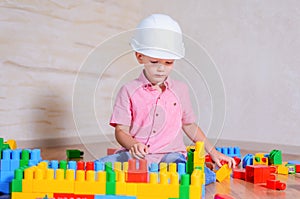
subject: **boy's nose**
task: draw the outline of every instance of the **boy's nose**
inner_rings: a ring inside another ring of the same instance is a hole
[[[159,64],[158,67],[159,72],[160,71],[164,71],[164,67],[166,67],[162,64]]]

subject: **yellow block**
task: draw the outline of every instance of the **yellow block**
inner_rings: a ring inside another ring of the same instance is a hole
[[[224,164],[216,173],[216,178],[218,182],[221,182],[225,179],[229,177],[230,177],[230,175],[232,171],[232,169],[228,167],[228,164]]]
[[[289,171],[288,173],[288,167],[287,167],[284,165],[279,165],[277,168],[277,173],[280,174],[288,175]]]
[[[10,149],[13,150],[17,149],[17,145],[15,140],[7,140],[5,143],[9,145]]]
[[[11,199],[30,199],[43,198],[47,196],[49,198],[53,198],[53,193],[30,193],[16,192],[12,192],[11,197]]]
[[[74,194],[92,194],[90,193],[97,194],[105,194],[106,192],[106,172],[102,171],[97,172],[97,180],[95,180],[95,171],[87,171],[86,175],[87,175],[85,180],[85,171],[81,170],[78,170],[76,173],[76,180],[74,184]]]

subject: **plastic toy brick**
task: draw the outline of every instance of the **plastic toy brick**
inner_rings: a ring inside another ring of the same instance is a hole
[[[10,183],[8,182],[0,182],[0,191],[5,194],[11,193],[10,192]]]
[[[128,169],[126,177],[126,182],[147,182],[148,180],[147,161],[145,160],[139,160],[139,168],[137,168],[136,159],[130,159],[128,162]],[[167,169],[167,168],[168,167],[164,168]]]
[[[107,148],[107,155],[111,155],[115,153],[118,149],[116,148]]]
[[[44,198],[46,195],[49,198],[53,198],[53,193],[28,193],[16,192],[12,192],[11,199],[29,199]]]
[[[17,147],[16,141],[14,140],[8,140],[3,144],[8,144],[10,149],[15,150]]]
[[[90,193],[97,194],[106,194],[106,172],[102,171],[99,171],[95,173],[96,172],[91,170],[84,172],[86,171],[81,170],[77,170],[76,173],[76,180],[74,184],[74,193],[77,194],[92,194]],[[95,180],[95,175],[97,176]]]
[[[287,167],[284,165],[278,165],[277,169],[277,173],[279,174],[288,175],[289,171],[288,167]]]
[[[245,169],[233,169],[233,173],[232,177],[238,179],[245,180],[245,173],[246,173]]]
[[[270,167],[262,165],[250,165],[246,167],[246,174],[245,179],[247,182],[251,182],[255,184],[258,183],[264,183],[268,180],[271,179],[275,179],[275,176],[272,174],[274,169],[273,167]]]
[[[190,175],[188,174],[183,175],[181,177],[181,181],[179,189],[179,198],[182,199],[189,199],[190,197],[189,193],[190,193],[189,187],[190,181]]]
[[[296,166],[293,164],[288,164],[284,165],[288,168],[288,173],[291,174],[295,174],[296,172]]]
[[[201,198],[202,194],[202,186],[204,182],[203,181],[203,172],[200,171],[202,170],[195,169],[191,176],[191,181],[189,197],[191,199],[197,199]]]
[[[228,195],[222,194],[215,194],[214,199],[234,199],[234,198]]]
[[[84,154],[84,152],[77,149],[67,149],[66,151],[66,155],[68,159],[77,158],[82,158],[82,157]]]
[[[295,169],[296,173],[300,173],[300,161],[294,160],[290,160],[289,162],[288,160],[288,164],[294,164],[295,165]]]
[[[109,195],[115,195],[116,193],[116,174],[113,170],[110,170],[106,171],[106,194]]]
[[[253,165],[253,154],[248,154],[246,155],[245,155],[242,161],[242,167],[245,168],[246,168],[247,165]]]
[[[269,155],[269,160],[270,164],[275,165],[281,165],[282,163],[282,152],[279,150],[272,150]]]
[[[268,157],[266,157],[264,153],[257,153],[253,158],[253,165],[264,165],[268,166]]]
[[[228,167],[228,164],[224,164],[218,171],[217,169],[216,176],[216,180],[219,182],[221,182],[227,178],[231,176],[230,175],[232,171],[232,169]]]
[[[19,169],[18,169],[16,170],[15,171],[15,177],[12,181],[11,186],[11,192],[22,192],[22,186],[23,174],[23,170]]]
[[[286,184],[282,182],[281,182],[278,180],[267,180],[266,187],[270,189],[279,190],[285,190],[286,188]]]
[[[240,148],[238,147],[216,147],[216,150],[230,157],[236,157],[241,158]]]
[[[137,198],[146,198],[144,197],[153,198],[162,198],[179,197],[179,187],[178,174],[176,173],[171,173],[170,176],[170,184],[168,181],[168,175],[166,172],[162,172],[159,174],[160,176],[160,182],[158,182],[158,175],[157,173],[150,173],[150,182],[148,183],[136,183],[137,185]]]

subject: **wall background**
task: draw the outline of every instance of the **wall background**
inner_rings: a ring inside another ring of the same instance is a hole
[[[41,146],[79,143],[86,134],[86,142],[100,142],[113,139],[113,129],[107,125],[113,100],[116,91],[121,83],[139,74],[140,68],[131,54],[126,54],[111,64],[104,74],[95,91],[95,115],[102,129],[100,133],[88,128],[81,132],[89,132],[84,135],[76,131],[72,110],[73,86],[81,66],[91,51],[100,43],[114,35],[134,28],[141,19],[152,13],[164,13],[170,15],[179,22],[185,34],[197,41],[208,53],[218,68],[226,90],[226,119],[220,139],[235,144],[248,142],[248,147],[254,147],[272,146],[289,146],[286,151],[293,153],[300,149],[300,88],[300,55],[300,2],[295,0],[250,1],[232,0],[224,2],[215,0],[211,1],[161,1],[140,1],[136,0],[122,1],[0,1],[0,137],[7,139],[15,139],[20,143],[37,146]],[[208,130],[211,116],[211,100],[204,81],[200,82],[196,87],[198,93],[203,93],[197,100],[199,111],[199,123],[204,131]],[[99,80],[98,74],[86,74],[90,78]],[[200,81],[191,76],[190,82]],[[176,69],[181,70],[180,66]]]

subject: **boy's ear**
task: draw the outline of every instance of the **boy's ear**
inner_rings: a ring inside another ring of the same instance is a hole
[[[143,59],[142,59],[144,55],[140,53],[136,52],[135,51],[135,55],[137,60],[139,64],[143,64]]]

